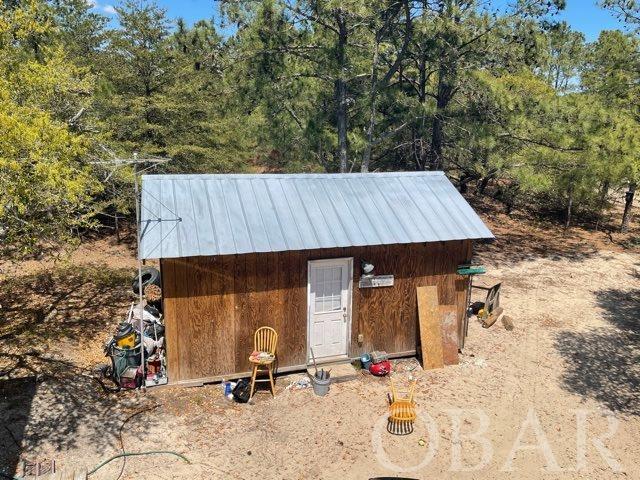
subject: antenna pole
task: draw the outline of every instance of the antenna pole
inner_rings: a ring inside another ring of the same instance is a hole
[[[138,256],[138,286],[140,317],[139,322],[140,340],[141,352],[142,382],[141,389],[144,393],[146,390],[146,374],[145,357],[144,334],[144,313],[143,296],[142,273],[142,264],[140,246],[140,230],[141,218],[139,192],[137,165],[137,152],[133,153],[134,160],[133,164],[134,174],[134,187],[135,199],[136,221],[136,237]]]
[[[138,176],[156,165],[165,163],[171,161],[171,158],[154,157],[138,159],[138,152],[133,152],[133,158],[120,158],[106,146],[100,145],[110,158],[107,160],[98,160],[89,162],[93,164],[108,166],[112,167],[114,172],[118,168],[125,165],[133,164],[135,206],[136,222],[136,240],[138,255],[138,282],[139,290],[138,294],[140,319],[139,322],[141,357],[141,363],[143,378],[141,389],[144,393],[146,390],[146,374],[144,338],[144,314],[142,276],[142,263],[140,247],[141,241],[140,237],[141,233],[141,209],[140,188],[138,184]],[[139,163],[144,163],[152,165],[139,171],[137,167]]]

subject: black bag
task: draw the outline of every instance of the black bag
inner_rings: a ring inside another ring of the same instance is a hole
[[[144,332],[145,336],[149,337],[155,340],[157,340],[164,336],[165,336],[165,329],[164,325],[157,324],[149,323],[145,323]]]
[[[246,379],[240,379],[237,383],[235,387],[232,392],[234,400],[240,403],[247,403],[250,398],[250,391],[251,387],[250,382]]]

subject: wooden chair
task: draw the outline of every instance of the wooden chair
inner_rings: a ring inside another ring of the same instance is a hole
[[[389,406],[389,417],[388,432],[395,434],[407,434],[413,432],[413,423],[417,417],[415,403],[413,397],[417,380],[415,380],[409,385],[409,390],[400,396],[396,388],[393,380],[391,377],[391,402]]]
[[[500,305],[500,296],[501,282],[490,287],[478,286],[474,285],[473,288],[475,288],[487,291],[486,299],[482,308],[478,311],[477,316],[484,328],[489,328],[500,318],[504,310]]]
[[[269,354],[270,358],[258,358],[253,355],[249,357],[249,361],[253,364],[253,369],[251,381],[251,391],[250,396],[252,397],[255,391],[255,385],[256,381],[269,381],[272,395],[275,396],[275,389],[273,377],[273,365],[275,361],[275,356],[277,344],[278,336],[277,332],[271,327],[261,327],[254,333],[254,352],[265,352]],[[256,379],[257,375],[259,371],[268,372],[268,379]]]

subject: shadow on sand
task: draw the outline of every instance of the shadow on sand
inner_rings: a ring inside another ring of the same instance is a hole
[[[0,473],[12,476],[17,474],[19,457],[32,403],[36,393],[36,377],[23,377],[15,379],[0,380],[0,410],[2,414],[2,429],[0,429],[0,445],[3,452],[0,456]]]
[[[640,415],[640,289],[626,290],[608,289],[595,292],[597,303],[603,310],[603,317],[612,324],[612,328],[600,328],[585,332],[564,331],[558,334],[555,341],[555,346],[568,363],[562,380],[565,387],[570,391],[584,397],[595,399],[614,412],[636,415]]]
[[[92,365],[94,354],[85,360],[80,353],[83,348],[92,352],[100,347],[112,325],[128,309],[130,273],[127,269],[110,269],[106,266],[74,267],[57,266],[51,269],[7,279],[0,284],[0,298],[2,321],[0,325],[0,473],[7,475],[23,475],[19,459],[26,458],[30,461],[51,459],[54,451],[64,451],[78,446],[87,452],[103,453],[120,449],[119,430],[126,415],[153,401],[125,393],[109,394],[102,389]],[[147,425],[153,425],[153,416],[146,416]]]

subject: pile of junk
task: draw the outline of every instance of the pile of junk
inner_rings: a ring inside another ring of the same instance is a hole
[[[164,335],[165,331],[162,312],[162,295],[160,271],[151,267],[142,267],[142,285],[143,301],[130,305],[126,319],[117,326],[113,336],[104,345],[105,356],[110,359],[110,363],[100,368],[103,380],[109,380],[108,384],[102,382],[103,387],[111,391],[118,391],[122,389],[132,389],[167,384]],[[132,283],[132,291],[139,296],[141,287],[137,274]]]

